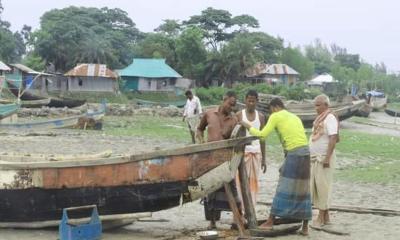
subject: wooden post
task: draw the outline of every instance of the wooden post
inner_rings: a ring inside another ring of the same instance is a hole
[[[225,192],[228,200],[229,205],[232,211],[234,219],[238,227],[240,237],[244,237],[245,232],[245,228],[244,223],[238,208],[230,186],[229,183],[224,183]]]
[[[243,157],[241,162],[239,166],[239,176],[241,188],[242,195],[242,199],[245,210],[245,216],[247,220],[249,229],[254,229],[258,227],[255,210],[253,204],[249,187],[249,183],[245,164],[244,157]]]

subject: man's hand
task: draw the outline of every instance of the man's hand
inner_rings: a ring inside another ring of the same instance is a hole
[[[266,173],[267,167],[266,163],[264,160],[261,165],[262,172],[265,173]]]
[[[195,137],[197,141],[197,143],[204,143],[204,141],[203,132],[202,132],[198,130],[197,131]]]
[[[330,163],[328,158],[326,158],[323,162],[323,168],[330,168]]]
[[[250,129],[251,127],[251,126],[248,122],[242,121],[240,121],[240,124],[247,129]]]

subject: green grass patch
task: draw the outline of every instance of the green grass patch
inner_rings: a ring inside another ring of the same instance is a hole
[[[140,136],[152,138],[157,138],[161,139],[170,140],[174,142],[190,142],[191,138],[186,123],[182,122],[182,118],[164,118],[149,116],[121,117],[106,116],[104,123],[104,130],[105,134],[109,135],[118,136]]]
[[[391,102],[393,103],[389,103],[387,107],[387,108],[400,111],[400,102]]]

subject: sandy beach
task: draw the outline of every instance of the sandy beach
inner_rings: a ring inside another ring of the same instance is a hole
[[[149,139],[134,137],[116,137],[106,136],[101,132],[81,132],[77,130],[53,130],[44,132],[33,132],[27,131],[15,133],[2,132],[0,139],[1,152],[47,153],[72,154],[95,153],[107,150],[112,150],[114,154],[138,152],[143,147],[150,143]],[[208,223],[204,220],[203,208],[199,201],[178,207],[154,213],[152,217],[146,221],[140,221],[122,228],[104,232],[102,239],[121,239],[125,240],[136,239],[196,239],[196,232],[206,229]],[[296,235],[290,235],[277,238],[290,240],[295,239],[359,239],[366,240],[385,239],[392,240],[399,239],[400,229],[400,216],[391,217],[368,214],[359,214],[340,212],[332,212],[333,228],[350,233],[350,236],[340,236],[310,229],[310,234],[307,238]],[[377,208],[400,210],[400,185],[367,184],[341,181],[335,179],[333,205],[348,205],[360,207]],[[0,229],[0,240],[21,240],[28,239],[37,240],[58,239],[58,229],[40,230]],[[275,192],[280,164],[275,161],[269,161],[267,173],[262,175],[260,180],[261,186],[259,201],[264,202],[270,202]],[[232,222],[232,214],[224,213],[218,225],[220,236],[226,239],[235,239],[237,232],[229,230]],[[177,142],[152,141],[152,148],[160,149],[184,144]],[[260,204],[256,206],[257,218],[262,219],[268,216],[269,207]],[[371,126],[357,124],[357,130],[370,132]],[[337,165],[341,168],[351,164],[351,159],[347,159],[346,164]],[[343,127],[351,127],[355,123],[343,122]],[[392,130],[396,136],[400,136],[399,132]]]

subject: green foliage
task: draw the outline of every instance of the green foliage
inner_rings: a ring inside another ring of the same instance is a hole
[[[219,104],[222,101],[224,93],[226,92],[226,89],[222,87],[214,87],[206,88],[202,87],[200,88],[196,88],[195,91],[196,94],[199,98],[203,104],[211,105],[215,104]]]
[[[47,62],[52,62],[57,70],[65,71],[70,69],[78,63],[83,62],[107,64],[110,68],[120,68],[128,64],[132,59],[133,55],[131,47],[139,37],[139,32],[132,21],[128,16],[126,12],[120,9],[72,7],[61,9],[54,9],[47,12],[41,17],[41,28],[33,34],[35,41],[35,51]]]
[[[326,72],[330,72],[333,64],[333,57],[331,53],[327,47],[318,39],[316,39],[314,43],[309,45],[305,46],[306,57],[313,62],[315,67],[315,71],[317,74],[321,74]]]
[[[206,59],[207,53],[202,41],[203,34],[202,30],[197,27],[187,27],[182,33],[179,37],[177,41],[177,47],[176,51],[179,61],[179,65],[181,70],[185,76],[191,79],[199,79],[201,75],[204,70],[204,66],[203,64]]]
[[[23,64],[29,67],[38,71],[42,71],[46,69],[45,68],[46,64],[44,60],[34,52],[31,52],[25,56],[22,61]]]
[[[109,103],[116,103],[125,104],[129,103],[129,101],[128,97],[124,94],[109,93],[103,92],[72,92],[74,93],[69,92],[68,93],[64,93],[64,96],[70,97],[76,99],[85,99],[87,102],[92,103],[101,103],[104,99]]]
[[[288,65],[300,73],[300,80],[304,81],[306,80],[310,80],[312,76],[314,73],[314,63],[304,56],[298,48],[294,48],[288,47],[283,50],[281,58],[281,62]]]

